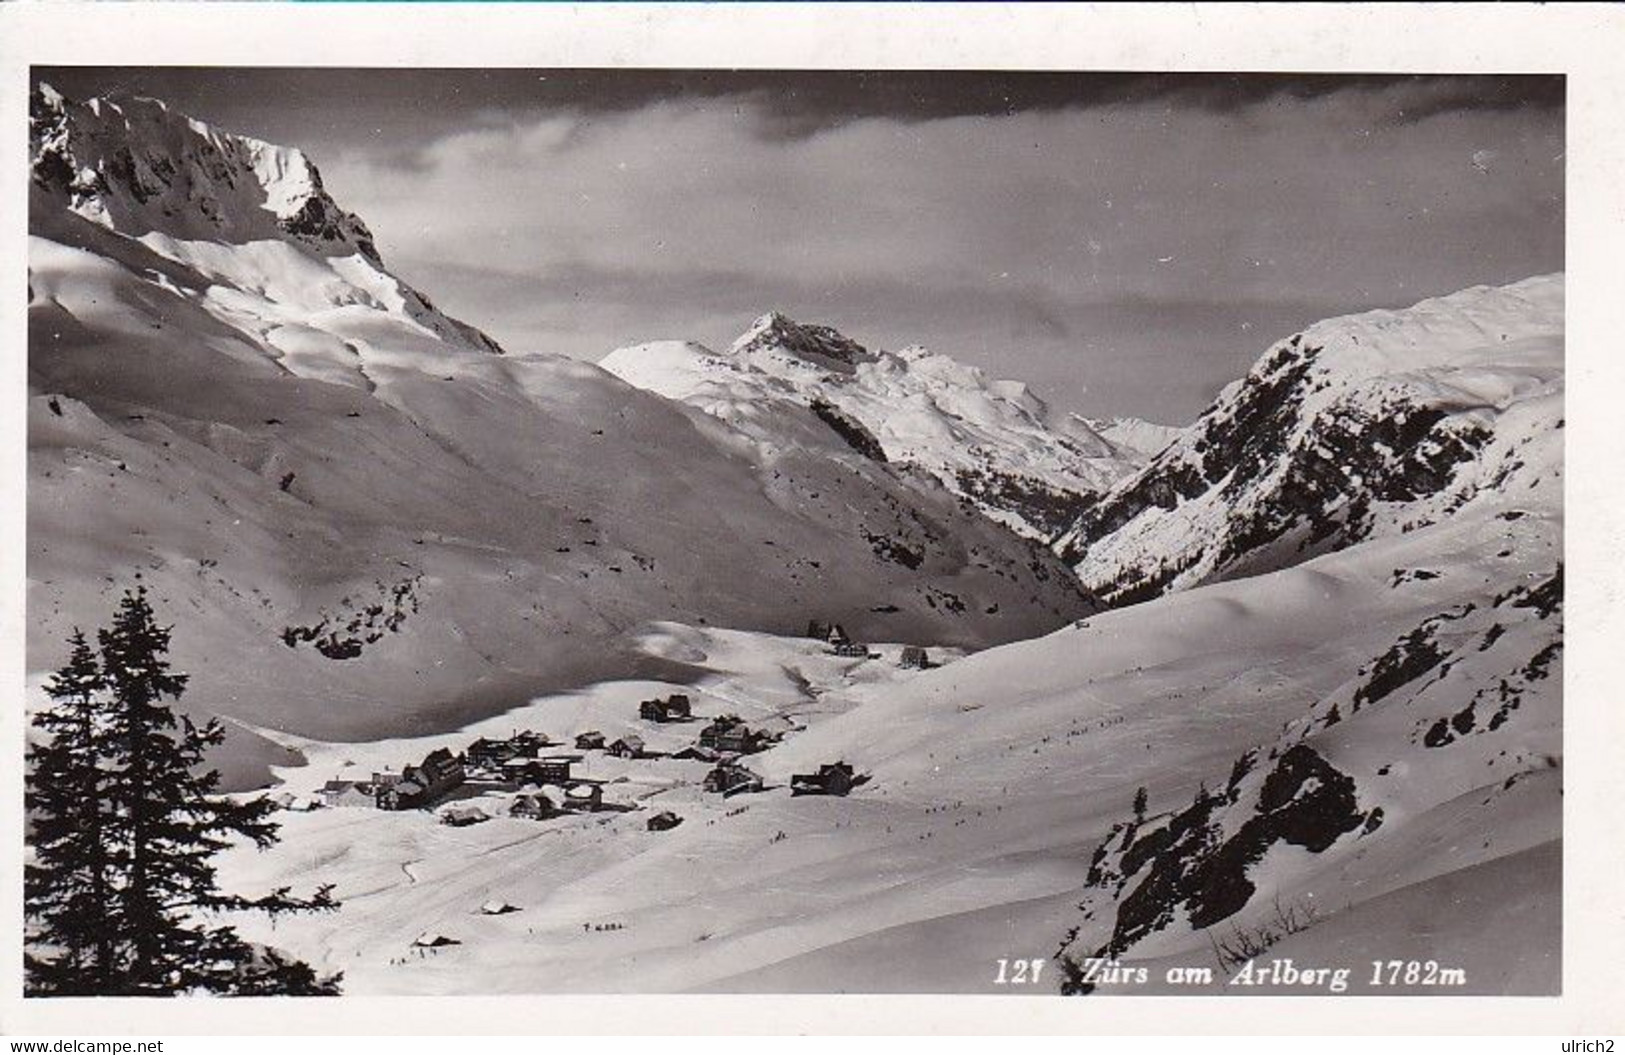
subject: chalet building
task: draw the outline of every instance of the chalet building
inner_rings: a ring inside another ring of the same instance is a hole
[[[510,780],[522,784],[544,785],[548,784],[563,785],[571,781],[571,771],[573,764],[582,760],[580,755],[548,756],[531,759],[512,759],[503,767]]]
[[[830,625],[824,639],[832,645],[839,645],[851,642],[851,640],[841,624],[836,623]]]
[[[809,621],[805,636],[814,639],[828,641],[831,628],[829,624],[821,620],[814,619]]]
[[[510,815],[516,818],[530,820],[544,820],[558,815],[559,809],[548,796],[540,792],[520,794],[514,799],[510,808]]]
[[[464,753],[469,767],[488,769],[496,769],[515,759],[532,759],[537,757],[543,748],[552,745],[545,734],[532,731],[516,732],[505,740],[497,740],[483,737],[470,744]]]
[[[906,669],[928,669],[931,665],[928,654],[924,648],[912,645],[903,647],[900,659],[900,666]]]
[[[482,737],[469,744],[465,752],[468,766],[472,768],[494,769],[515,758],[517,754],[510,741],[494,740]]]
[[[424,786],[415,780],[404,777],[389,783],[376,786],[375,793],[375,806],[379,809],[389,811],[398,811],[419,808],[427,804],[427,798]]]
[[[742,724],[720,732],[716,739],[716,747],[719,752],[737,754],[751,754],[764,750],[770,742],[770,738],[762,732],[750,729]]]
[[[726,797],[742,793],[761,792],[764,786],[762,778],[746,768],[728,763],[722,763],[711,770],[706,776],[703,786],[707,792],[720,794]]]
[[[548,747],[555,746],[545,733],[527,730],[514,733],[508,741],[516,750],[518,757],[533,758],[539,756],[542,750]]]
[[[582,812],[595,812],[604,809],[602,785],[590,782],[578,782],[566,788],[563,798],[562,808],[569,811]]]
[[[869,652],[866,645],[848,640],[843,640],[838,642],[832,642],[831,654],[841,657],[856,658],[869,658]]]
[[[452,807],[442,811],[439,817],[441,824],[454,827],[467,827],[488,821],[490,817],[481,808],[469,806],[467,807]]]
[[[699,746],[721,753],[748,754],[763,750],[771,742],[771,738],[760,731],[752,730],[737,716],[726,715],[717,718],[699,734]]]
[[[821,765],[816,774],[797,774],[792,777],[791,785],[792,795],[824,795],[845,796],[862,780],[855,775],[853,768],[844,762]]]
[[[663,700],[657,699],[643,701],[639,708],[640,717],[645,720],[661,723],[689,720],[692,716],[690,698],[685,694],[674,694]]]
[[[430,797],[439,797],[461,785],[466,777],[462,756],[455,756],[447,748],[440,748],[430,753],[421,764],[415,767],[407,767],[404,775],[421,783]]]
[[[723,715],[715,718],[699,734],[699,746],[718,751],[717,742],[718,738],[726,731],[743,725],[742,719],[732,715]]]
[[[696,744],[684,748],[674,753],[671,757],[682,760],[695,760],[710,763],[715,763],[721,760],[721,752],[714,749]]]
[[[513,758],[505,761],[498,768],[496,774],[502,786],[509,789],[516,789],[530,783],[535,783],[530,776],[532,760],[521,758]]]
[[[579,750],[603,750],[606,745],[606,739],[603,733],[595,730],[581,733],[574,740],[575,747]]]
[[[442,748],[430,753],[420,764],[406,766],[401,774],[381,773],[374,775],[375,803],[380,809],[395,810],[422,808],[429,806],[464,783],[465,773],[462,756],[454,756],[448,749]]]
[[[683,821],[682,817],[671,811],[663,811],[649,818],[646,824],[647,830],[660,832],[670,830],[680,825]]]
[[[608,753],[616,757],[628,759],[642,758],[646,756],[646,745],[642,738],[634,734],[630,734],[613,742],[608,748]]]
[[[375,806],[375,795],[374,786],[366,782],[334,779],[326,782],[316,793],[318,800],[328,807],[363,807],[370,808]]]

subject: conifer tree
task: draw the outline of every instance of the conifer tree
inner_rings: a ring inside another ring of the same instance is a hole
[[[30,989],[76,995],[107,990],[114,970],[116,924],[109,917],[117,852],[107,824],[105,774],[98,763],[105,748],[106,724],[99,664],[82,631],[76,628],[70,640],[70,659],[44,686],[52,705],[35,717],[35,727],[48,738],[29,746],[27,755],[30,777],[25,794],[34,858],[25,868],[25,912],[35,927],[32,941],[59,953],[52,961],[28,954],[25,959]]]
[[[187,685],[187,675],[172,670],[167,659],[171,630],[156,623],[143,587],[125,594],[111,625],[98,632],[100,667],[79,634],[72,658],[53,686],[95,686],[85,707],[94,735],[60,735],[72,727],[71,709],[61,704],[44,712],[36,724],[52,735],[45,769],[34,772],[36,829],[50,833],[81,807],[45,789],[46,773],[67,787],[94,788],[99,839],[108,880],[83,901],[100,909],[91,930],[93,953],[77,946],[76,932],[57,918],[80,918],[55,903],[64,901],[62,878],[78,859],[70,852],[47,852],[36,836],[37,873],[33,889],[40,890],[40,945],[60,955],[30,958],[31,985],[38,992],[149,995],[202,991],[230,994],[298,993],[310,996],[337,992],[338,976],[319,978],[309,966],[244,941],[231,926],[210,922],[220,913],[247,909],[274,914],[335,908],[330,886],[301,901],[284,888],[255,899],[219,891],[212,857],[240,837],[263,849],[277,841],[271,802],[263,798],[239,803],[219,796],[220,773],[204,766],[205,754],[225,739],[218,719],[199,726],[172,709]]]

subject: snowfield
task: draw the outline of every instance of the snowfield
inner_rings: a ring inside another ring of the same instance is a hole
[[[500,819],[465,830],[439,827],[432,816],[338,809],[286,816],[286,843],[268,854],[237,854],[227,878],[247,885],[338,882],[339,914],[287,922],[264,936],[347,974],[348,992],[705,991],[994,992],[997,957],[1050,960],[1044,993],[1059,985],[1058,949],[1086,955],[1109,939],[1121,897],[1087,885],[1093,853],[1129,815],[1135,788],[1147,786],[1153,819],[1184,807],[1201,788],[1220,789],[1236,755],[1304,737],[1354,781],[1363,815],[1380,803],[1386,819],[1370,835],[1345,835],[1324,855],[1278,844],[1251,874],[1260,892],[1213,933],[1267,919],[1278,896],[1318,905],[1315,925],[1278,945],[1301,964],[1420,953],[1469,965],[1465,992],[1551,992],[1557,950],[1561,671],[1530,682],[1505,724],[1437,749],[1420,741],[1427,725],[1561,635],[1554,616],[1501,606],[1520,621],[1493,645],[1435,684],[1423,676],[1329,728],[1325,710],[1370,680],[1372,664],[1421,621],[1466,602],[1488,609],[1505,581],[1537,587],[1559,558],[1560,523],[1542,516],[1490,525],[1452,523],[1357,547],[1261,578],[1222,583],[1097,616],[1043,638],[981,652],[920,673],[897,668],[892,647],[873,660],[835,660],[817,642],[665,625],[643,640],[653,655],[680,655],[706,672],[689,685],[698,712],[790,723],[783,743],[747,760],[771,789],[725,799],[698,791],[704,763],[589,756],[586,772],[612,781],[605,797],[643,807],[638,812],[537,822]],[[566,740],[579,730],[642,731],[657,750],[682,746],[697,727],[639,723],[635,703],[671,686],[627,681],[549,699],[442,739],[362,745],[296,744],[311,765],[278,772],[298,792],[343,772],[412,759],[431,747],[531,727]],[[1137,963],[1217,966],[1206,934],[1175,924],[1124,955]],[[788,776],[842,759],[873,778],[846,799],[789,797]],[[408,944],[427,929],[463,943],[419,955]],[[645,832],[646,817],[667,808],[685,818],[672,832]],[[477,913],[493,897],[522,908],[499,918]],[[1516,935],[1515,955],[1489,956],[1499,934]],[[1438,572],[1394,584],[1396,567]],[[1464,908],[1438,913],[1440,892]]]

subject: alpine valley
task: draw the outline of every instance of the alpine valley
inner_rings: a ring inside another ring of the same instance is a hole
[[[346,995],[586,992],[1142,992],[1169,989],[1167,967],[1211,968],[1214,993],[1250,958],[1354,966],[1353,990],[1435,992],[1422,978],[1371,978],[1371,960],[1436,961],[1454,993],[1552,993],[1561,956],[1564,279],[1554,274],[1316,324],[1274,343],[1187,428],[1060,414],[1024,386],[922,349],[873,350],[832,329],[766,313],[723,352],[680,340],[619,348],[596,364],[498,344],[391,274],[366,223],[334,201],[304,153],[214,129],[149,98],[71,100],[42,84],[30,100],[27,651],[32,706],[74,627],[96,627],[128,585],[145,583],[192,682],[183,704],[231,724],[219,758],[235,794],[279,796],[282,843],[223,856],[225,886],[334,886],[338,911],[240,928],[344,979]],[[342,797],[445,748],[467,771],[441,800],[411,810],[341,804]],[[525,730],[573,752],[567,789],[477,773],[482,752]],[[1102,981],[1105,962],[1147,967],[1144,984]],[[688,719],[648,707],[676,695],[692,706]]]

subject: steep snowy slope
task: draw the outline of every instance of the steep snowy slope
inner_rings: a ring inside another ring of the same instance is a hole
[[[813,414],[871,458],[920,469],[1003,524],[1032,537],[1047,539],[1076,519],[1082,492],[1101,490],[1145,461],[1161,427],[1126,419],[1105,425],[1117,430],[1115,439],[1104,438],[1084,418],[1055,414],[1021,382],[989,379],[980,370],[919,348],[873,352],[828,327],[799,324],[778,313],[765,314],[722,355],[690,342],[658,342],[618,349],[599,364],[632,384],[691,404],[727,421],[766,423],[776,416]]]
[[[827,433],[766,445],[704,414],[629,386],[595,367],[557,357],[504,355],[478,331],[443,314],[385,270],[363,223],[334,204],[302,154],[219,132],[147,100],[71,102],[45,88],[34,94],[30,257],[29,664],[34,671],[55,667],[70,627],[101,625],[123,588],[140,579],[176,625],[177,660],[194,674],[189,700],[250,723],[336,737],[368,737],[415,727],[448,728],[538,692],[648,662],[629,655],[620,635],[655,617],[787,631],[818,615],[866,636],[983,646],[1048,630],[1089,607],[1063,565],[938,493],[912,486]]]
[[[1502,288],[1474,288],[1401,311],[1379,311],[1322,322],[1274,346],[1244,379],[1228,387],[1210,410],[1147,465],[1089,506],[1056,546],[1088,586],[1110,602],[1126,603],[1205,581],[1271,570],[1362,539],[1406,531],[1452,514],[1508,485],[1507,476],[1527,461],[1521,447],[1531,436],[1561,425],[1563,281],[1558,275],[1533,278]]]

